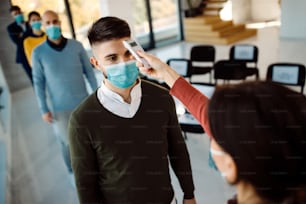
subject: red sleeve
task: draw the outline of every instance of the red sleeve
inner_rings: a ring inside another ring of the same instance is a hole
[[[210,137],[212,137],[208,122],[208,118],[207,113],[209,99],[204,95],[196,89],[182,77],[179,77],[175,82],[173,86],[170,91],[170,94],[174,96],[180,100],[194,117],[198,120],[205,131],[208,135]]]

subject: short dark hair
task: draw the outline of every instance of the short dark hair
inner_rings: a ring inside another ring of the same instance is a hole
[[[95,44],[95,43],[108,41],[113,39],[117,39],[125,37],[130,37],[131,33],[128,23],[120,18],[108,16],[109,17],[103,17],[96,21],[92,26],[88,32],[88,38],[91,45]]]
[[[31,11],[28,15],[28,20],[30,20],[30,18],[34,15],[39,16],[37,17],[41,17],[39,13],[36,11]]]
[[[20,7],[16,5],[12,5],[9,10],[10,12],[15,11],[21,11]]]
[[[305,195],[306,173],[306,100],[305,96],[273,82],[248,82],[237,85],[233,85],[217,88],[209,103],[208,112],[209,122],[212,134],[217,143],[233,158],[237,167],[238,175],[237,182],[241,180],[250,183],[256,190],[259,196],[265,199],[278,203],[288,198],[297,199],[294,195],[298,192],[303,192]]]

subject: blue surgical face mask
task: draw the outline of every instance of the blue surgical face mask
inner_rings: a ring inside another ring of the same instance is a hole
[[[61,36],[61,31],[60,26],[56,25],[51,25],[46,27],[46,32],[48,36],[51,40],[56,40],[60,38]]]
[[[23,14],[19,14],[14,17],[17,24],[19,24],[23,22],[24,22],[24,18]]]
[[[33,21],[31,24],[32,29],[35,30],[40,30],[42,24],[41,21]]]
[[[134,84],[138,77],[139,73],[139,71],[134,60],[130,60],[132,61],[125,62],[107,66],[105,66],[106,70],[106,74],[107,78],[110,82],[110,83],[119,88],[126,88],[130,87]]]
[[[214,148],[210,148],[209,155],[209,166],[219,172],[222,178],[226,181],[227,174],[226,172],[222,172],[218,169],[216,164],[212,156],[212,154],[219,156],[221,156],[225,155],[225,153],[221,151],[213,149]]]

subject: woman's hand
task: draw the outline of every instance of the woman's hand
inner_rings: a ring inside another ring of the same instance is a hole
[[[144,52],[138,51],[137,53],[143,58],[147,60],[147,61],[151,67],[149,69],[145,67],[144,66],[141,62],[137,62],[136,64],[139,68],[142,73],[150,77],[152,77],[156,79],[164,81],[171,87],[173,86],[173,84],[180,76],[178,73],[165,63],[160,60],[160,59],[150,54]]]

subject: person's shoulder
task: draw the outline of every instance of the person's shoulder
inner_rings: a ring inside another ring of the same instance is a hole
[[[157,94],[168,94],[169,96],[169,89],[168,89],[165,87],[161,86],[161,85],[154,82],[149,81],[144,79],[141,79],[141,85],[144,91],[146,91]]]
[[[8,29],[9,31],[15,28],[16,28],[17,24],[16,22],[14,22],[10,23],[7,27],[7,31]]]
[[[82,46],[81,42],[78,41],[78,40],[67,38],[67,43],[68,43],[75,46]]]
[[[91,117],[91,113],[96,112],[99,107],[99,103],[97,97],[97,90],[94,92],[81,102],[79,106],[74,110],[72,114],[73,116],[74,117],[81,121],[85,121],[89,118]]]
[[[73,39],[67,39],[67,43],[70,47],[70,49],[76,50],[80,50],[85,48],[83,46],[82,43],[77,40]]]
[[[44,41],[38,45],[33,49],[33,53],[43,53],[46,48],[47,48],[46,45],[47,45],[46,41]]]

